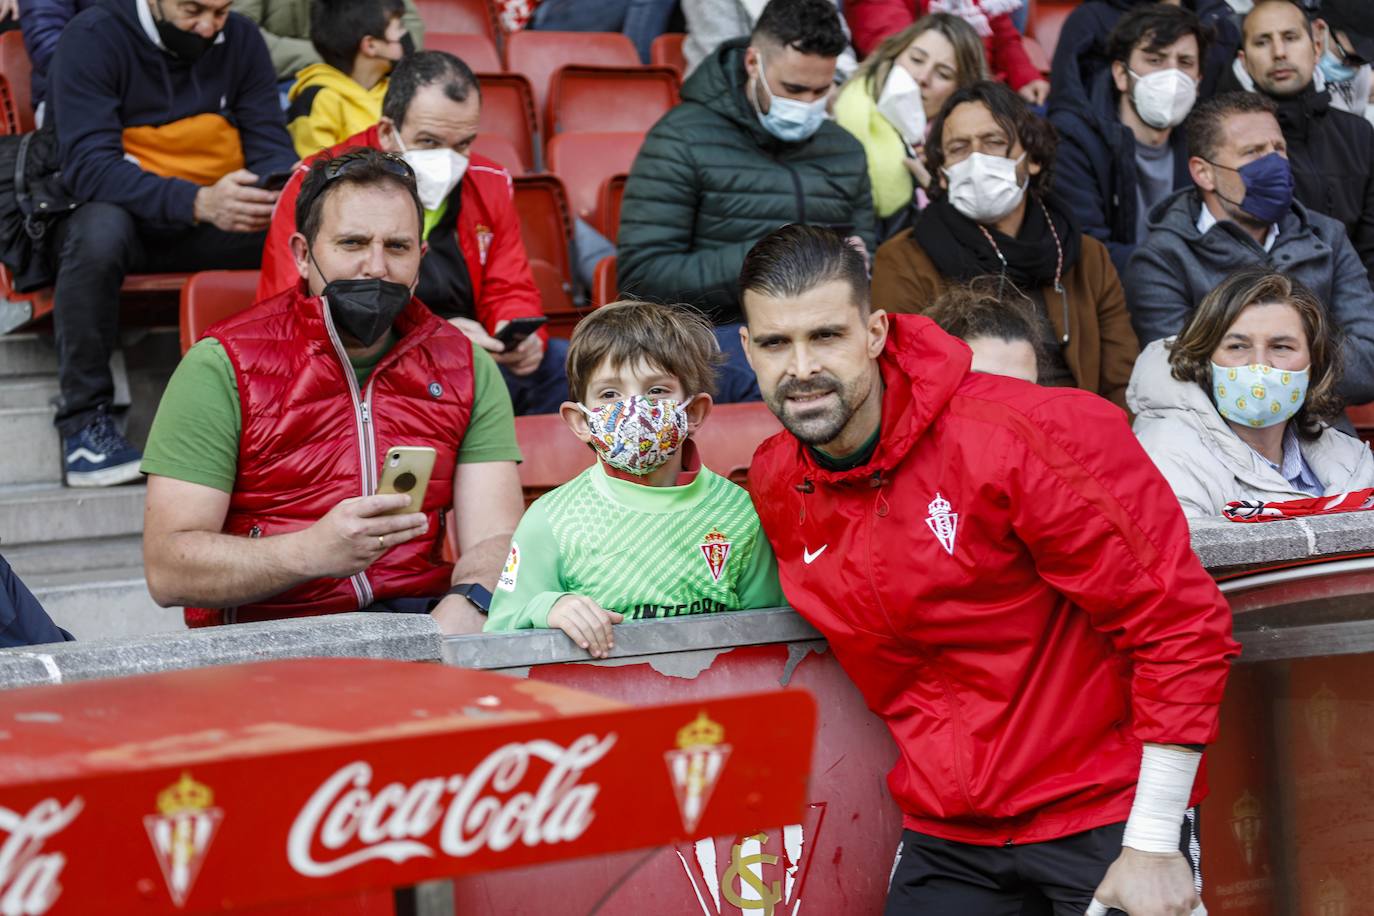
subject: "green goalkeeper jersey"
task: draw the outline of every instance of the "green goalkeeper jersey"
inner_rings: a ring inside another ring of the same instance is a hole
[[[599,461],[577,477],[534,502],[520,522],[494,594],[486,631],[548,626],[548,613],[560,596],[572,594],[588,597],[604,608],[622,613],[628,621],[739,609],[781,606],[783,602],[775,559],[747,493],[737,485],[703,467],[689,484],[671,487],[653,487],[609,477]]]

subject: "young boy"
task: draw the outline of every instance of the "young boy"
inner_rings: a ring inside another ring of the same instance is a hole
[[[746,491],[702,466],[690,436],[703,426],[711,410],[714,368],[721,358],[712,331],[702,319],[684,309],[643,302],[619,302],[602,307],[583,320],[573,334],[568,357],[569,389],[581,402],[564,402],[560,413],[575,436],[598,452],[598,463],[535,502],[520,522],[492,601],[486,631],[539,627],[560,628],[594,657],[606,657],[614,642],[610,627],[627,619],[644,619],[782,605],[776,562]]]
[[[403,40],[408,36],[402,19],[405,11],[403,0],[311,0],[310,40],[324,62],[303,67],[288,94],[287,126],[297,153],[303,158],[338,144],[379,121],[389,71],[405,52]]]

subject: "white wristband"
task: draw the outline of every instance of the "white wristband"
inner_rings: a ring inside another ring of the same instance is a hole
[[[1181,829],[1201,757],[1200,752],[1182,751],[1159,745],[1146,744],[1143,750],[1140,774],[1133,806],[1125,828],[1122,846],[1154,854],[1180,852]]]

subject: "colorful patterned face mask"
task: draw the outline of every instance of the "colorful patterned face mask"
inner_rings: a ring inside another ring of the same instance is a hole
[[[1225,367],[1212,363],[1213,395],[1219,414],[1228,420],[1254,428],[1265,428],[1285,422],[1294,416],[1304,403],[1308,382],[1308,370],[1282,370],[1260,364],[1236,367]]]
[[[616,469],[639,476],[646,475],[662,466],[677,452],[687,435],[688,423],[685,405],[671,399],[652,399],[637,395],[593,408],[577,404],[586,416],[592,437],[591,443],[607,464]]]

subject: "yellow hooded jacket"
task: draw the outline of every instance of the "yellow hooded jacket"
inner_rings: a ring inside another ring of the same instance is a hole
[[[323,62],[303,67],[288,94],[288,129],[297,153],[304,158],[336,145],[373,125],[380,119],[382,103],[389,81],[385,77],[370,89],[366,89],[345,73]]]

